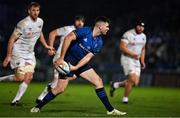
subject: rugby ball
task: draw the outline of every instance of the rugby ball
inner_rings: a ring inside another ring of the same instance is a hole
[[[70,72],[70,67],[68,63],[64,61],[62,65],[57,66],[56,69],[60,74],[65,75],[69,74]]]

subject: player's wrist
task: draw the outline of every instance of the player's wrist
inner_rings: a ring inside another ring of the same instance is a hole
[[[6,57],[11,57],[13,55],[9,53],[8,53]]]

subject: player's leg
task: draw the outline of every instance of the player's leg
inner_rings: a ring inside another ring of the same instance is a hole
[[[17,93],[15,97],[12,101],[11,104],[12,106],[17,105],[21,98],[24,94],[28,87],[28,86],[30,83],[33,77],[34,70],[34,66],[33,66],[29,64],[25,65],[24,67],[18,68],[17,73],[18,79],[20,76],[23,81],[19,86],[18,92]],[[23,79],[22,77],[23,75]]]
[[[51,91],[51,89],[56,87],[58,81],[59,75],[59,74],[54,68],[54,76],[51,82],[49,82],[40,95],[36,100],[36,103],[41,102],[39,101],[43,101],[42,100],[47,94],[50,89]]]
[[[107,114],[110,115],[124,115],[127,113],[119,111],[115,109],[114,108],[109,101],[108,97],[107,96],[103,85],[103,81],[102,80],[99,76],[94,70],[94,69],[91,68],[81,73],[80,76],[85,79],[92,83],[94,86],[95,84],[95,90],[97,95],[101,101],[104,105],[107,110]]]
[[[15,77],[14,79],[15,75],[13,74],[9,75],[1,77],[0,76],[0,81],[5,81],[3,80],[8,81],[15,81]]]
[[[132,90],[132,88],[134,85],[137,86],[139,82],[139,76],[135,73],[130,73],[128,76],[128,78],[125,84],[124,96],[122,100],[123,103],[128,103],[128,97],[130,93]]]
[[[52,100],[58,95],[64,92],[67,86],[68,86],[69,80],[71,78],[66,77],[62,79],[59,79],[56,87],[48,92],[46,96],[44,97],[42,101],[37,104],[36,106],[31,109],[31,112],[39,112],[41,108]]]
[[[125,81],[113,82],[114,81],[110,82],[110,90],[109,93],[110,91],[110,96],[113,97],[114,95],[115,90],[120,87],[124,87],[126,83],[127,80],[123,80]]]
[[[58,83],[59,73],[56,70],[54,70],[54,79],[52,80],[52,82],[49,83],[49,82],[46,88],[43,91],[40,96],[38,97],[38,99],[36,100],[36,103],[37,103],[39,102],[42,101],[43,98],[47,95],[48,91],[50,91],[51,89],[54,89],[57,86]],[[71,77],[67,78],[67,80],[71,81],[70,80],[73,80],[76,79],[76,76]],[[62,91],[61,89],[60,91]],[[65,84],[63,85],[64,86]],[[67,82],[68,82],[68,81]],[[67,83],[68,84],[68,83]],[[61,86],[62,86],[62,85]]]

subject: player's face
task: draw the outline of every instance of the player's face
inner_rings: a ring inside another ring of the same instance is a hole
[[[40,8],[38,7],[32,6],[28,11],[30,17],[34,20],[36,20],[39,15],[40,11]]]
[[[81,20],[75,20],[75,26],[76,28],[80,28],[84,26],[84,22]]]
[[[100,29],[101,33],[101,34],[106,35],[109,30],[109,23],[105,22],[106,23],[102,23],[99,29]]]
[[[137,25],[136,28],[137,33],[139,34],[144,32],[144,26]]]

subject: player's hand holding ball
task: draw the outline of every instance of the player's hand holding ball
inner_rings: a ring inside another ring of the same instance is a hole
[[[69,74],[70,72],[70,67],[68,63],[61,59],[57,59],[59,60],[56,60],[54,64],[55,68],[60,74],[65,75]]]

